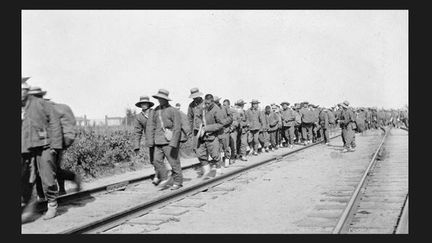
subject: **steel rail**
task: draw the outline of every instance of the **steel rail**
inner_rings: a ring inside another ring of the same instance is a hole
[[[371,169],[375,163],[378,155],[386,138],[388,135],[391,128],[386,131],[386,132],[383,138],[373,156],[370,162],[361,179],[349,201],[338,222],[332,232],[334,234],[340,234],[341,232],[348,222],[349,215],[350,216],[353,212],[353,207],[358,198],[358,197],[367,177],[368,177]]]
[[[132,218],[138,217],[157,207],[167,204],[173,201],[178,200],[190,195],[205,191],[212,187],[222,183],[227,180],[231,179],[244,172],[273,161],[278,161],[284,157],[317,145],[325,142],[323,140],[288,152],[281,155],[277,155],[273,157],[235,170],[224,174],[198,183],[172,192],[141,204],[113,214],[95,221],[60,232],[60,234],[74,234],[97,233],[105,231],[121,224]],[[331,140],[342,135],[338,134],[330,138]]]
[[[409,221],[408,210],[409,209],[408,202],[408,195],[407,195],[403,208],[402,212],[398,220],[397,226],[394,232],[394,234],[408,234],[408,225]]]

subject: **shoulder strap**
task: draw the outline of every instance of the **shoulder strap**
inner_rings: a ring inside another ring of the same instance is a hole
[[[165,129],[163,121],[161,115],[161,109],[159,109],[158,114],[161,124],[162,130],[166,131],[165,130]]]

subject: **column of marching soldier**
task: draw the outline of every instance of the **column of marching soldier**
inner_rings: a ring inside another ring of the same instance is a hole
[[[294,143],[306,145],[322,141],[329,146],[329,130],[340,124],[344,146],[343,152],[355,151],[355,132],[363,133],[367,129],[376,129],[388,125],[399,126],[403,122],[408,128],[408,117],[406,111],[381,112],[371,108],[351,108],[347,100],[329,109],[305,102],[297,103],[290,107],[290,103],[285,101],[279,105],[275,104],[268,105],[263,109],[259,109],[259,100],[252,100],[250,108],[246,110],[244,101],[240,99],[232,106],[227,98],[220,104],[220,98],[209,94],[204,95],[196,88],[192,88],[189,97],[193,101],[189,104],[187,115],[180,111],[180,103],[174,107],[169,104],[169,91],[161,89],[153,96],[160,104],[153,109],[154,104],[148,96],[142,96],[135,105],[143,110],[135,117],[133,143],[136,154],[142,148],[149,150],[150,163],[154,165],[155,173],[152,183],[164,190],[169,188],[173,191],[182,187],[183,179],[179,153],[180,144],[192,139],[193,149],[203,168],[198,176],[204,179],[223,174],[222,168],[235,163],[236,159],[247,161],[247,156],[256,156],[260,153],[276,150],[282,147],[293,148]],[[60,168],[62,151],[73,143],[75,136],[74,129],[75,119],[71,110],[67,105],[54,103],[42,97],[47,93],[38,87],[30,87],[26,82],[28,78],[22,78],[22,209],[22,221],[25,222],[34,217],[35,203],[30,201],[33,188],[35,183],[39,200],[46,199],[49,207],[43,219],[49,219],[57,216],[57,195],[65,193],[64,180],[75,181],[76,190],[80,190],[80,176]],[[165,158],[172,169],[170,171],[165,164]]]

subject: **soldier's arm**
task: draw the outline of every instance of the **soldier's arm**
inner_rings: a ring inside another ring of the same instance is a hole
[[[134,121],[133,134],[133,146],[134,150],[136,150],[140,148],[140,142],[143,134],[144,128],[143,124],[139,121],[138,116],[137,114]]]
[[[187,117],[187,119],[189,123],[189,125],[191,128],[192,130],[194,127],[193,128],[194,124],[194,117],[193,110],[190,105],[188,108]]]
[[[50,144],[50,148],[53,149],[62,149],[63,147],[63,137],[60,119],[60,114],[55,110],[53,105],[43,100],[41,101],[44,112],[46,115],[48,120],[48,124],[47,133],[49,134]]]
[[[180,112],[179,112],[173,108],[171,110],[171,116],[173,116],[173,128],[172,133],[173,131],[172,138],[169,145],[174,148],[177,148],[179,144],[181,133],[181,119]]]
[[[146,126],[146,145],[149,147],[153,147],[155,142],[155,133],[156,123],[155,119],[156,115],[156,109],[149,114],[149,115]]]
[[[220,130],[223,126],[223,119],[224,121],[222,110],[218,108],[214,114],[214,118],[216,123],[208,125],[205,127],[205,131],[208,132],[214,132]]]

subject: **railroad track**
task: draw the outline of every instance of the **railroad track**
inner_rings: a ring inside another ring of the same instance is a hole
[[[210,190],[219,186],[223,183],[240,176],[244,173],[251,170],[264,165],[281,160],[285,157],[295,153],[323,143],[324,142],[319,142],[310,145],[304,146],[264,160],[253,163],[247,163],[243,165],[236,165],[240,168],[230,170],[222,175],[187,186],[184,187],[178,190],[163,194],[158,197],[148,200],[143,203],[109,215],[89,223],[85,224],[65,230],[59,233],[66,234],[104,233],[108,231],[131,220],[147,214],[150,212],[166,206],[172,203],[201,193]],[[89,194],[89,192],[81,192],[80,194],[67,196],[66,199],[70,200],[79,196]],[[106,191],[106,186],[100,188],[95,191]],[[339,137],[339,134],[331,137],[331,139]],[[122,186],[118,186],[117,188],[122,188]]]
[[[387,141],[391,128],[386,133],[383,138],[372,158],[360,181],[352,195],[336,226],[331,233],[336,234],[359,233],[407,233],[408,217],[408,156],[404,152],[388,157],[387,149],[393,153],[407,148],[407,141],[395,139]]]

